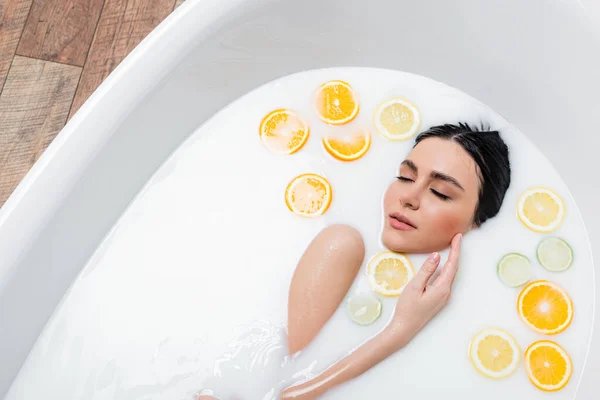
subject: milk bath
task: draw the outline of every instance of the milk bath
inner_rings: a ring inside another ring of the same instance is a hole
[[[401,396],[428,399],[476,394],[488,398],[573,399],[584,365],[590,338],[594,301],[593,272],[591,253],[584,227],[566,186],[549,163],[518,130],[492,110],[455,89],[426,78],[397,71],[365,68],[333,68],[298,73],[265,84],[227,106],[201,127],[169,158],[135,199],[82,270],[43,331],[8,394],[7,400],[38,397],[69,399],[193,399],[201,389],[212,389],[225,398],[238,394],[240,399],[275,399],[283,386],[316,375],[381,330],[393,313],[396,298],[383,298],[383,315],[371,326],[358,326],[347,317],[344,301],[313,343],[301,354],[291,357],[284,346],[288,287],[297,261],[313,237],[328,224],[346,223],[360,229],[366,244],[366,259],[348,295],[371,291],[365,272],[366,261],[384,249],[379,240],[382,218],[381,203],[384,192],[414,141],[389,142],[375,131],[372,119],[376,105],[392,97],[405,97],[421,111],[421,131],[433,125],[458,122],[485,123],[498,130],[511,149],[512,181],[499,215],[464,237],[460,266],[450,304],[406,347],[363,375],[323,396],[327,399],[387,398]],[[536,340],[548,338],[562,345],[572,357],[574,369],[571,381],[561,392],[550,395],[530,385],[522,364],[510,378],[494,381],[479,375],[471,365],[467,354],[469,339],[484,327],[499,327],[513,334],[522,350]],[[508,288],[497,278],[496,263],[509,251],[526,255],[533,263],[534,279],[550,279],[565,288],[573,300],[575,311],[573,324],[562,334],[546,338],[527,329],[516,312],[517,289]],[[549,273],[536,262],[535,248],[544,235],[530,231],[516,218],[516,200],[529,186],[549,186],[564,199],[568,211],[562,226],[552,234],[566,238],[576,255],[572,268],[562,273]],[[267,150],[258,137],[259,122],[271,110],[284,107],[294,109],[309,122],[311,132],[307,143],[297,154],[278,157]],[[310,172],[324,175],[333,187],[333,200],[327,213],[318,219],[301,219],[288,211],[283,197],[287,183],[297,175]],[[330,78],[348,81],[358,93],[361,108],[356,120],[339,128],[320,123],[313,106],[314,90]],[[346,163],[335,160],[322,149],[321,138],[327,134],[342,135],[366,128],[372,132],[372,148],[358,161]],[[408,255],[418,270],[426,255]]]

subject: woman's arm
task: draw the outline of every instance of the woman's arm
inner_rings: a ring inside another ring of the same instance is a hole
[[[404,345],[406,335],[402,333],[401,327],[394,326],[390,325],[377,335],[361,346],[352,353],[325,371],[317,377],[301,384],[287,388],[282,394],[281,399],[314,399],[323,394],[330,389],[343,383],[359,376],[389,356],[397,351]]]
[[[303,254],[296,267],[290,285],[288,300],[288,350],[290,354],[294,354],[303,349],[314,339],[337,309],[357,276],[363,261],[365,252],[364,244],[361,234],[355,229],[347,225],[336,224],[323,229],[312,241]]]
[[[288,351],[292,355],[302,350],[315,338],[322,328],[338,308],[358,274],[364,258],[365,252],[364,242],[359,231],[349,225],[341,224],[334,224],[323,229],[309,244],[296,266],[290,285],[288,300],[288,330],[287,335]],[[203,394],[195,400],[219,400],[213,394]]]
[[[448,302],[452,285],[458,266],[461,235],[459,234],[453,239],[449,257],[442,271],[432,284],[428,283],[438,266],[440,259],[439,253],[433,253],[423,265],[417,274],[406,287],[398,300],[392,321],[383,331],[337,363],[316,377],[301,384],[289,387],[282,392],[281,399],[309,400],[315,399],[332,388],[359,376],[407,344]]]

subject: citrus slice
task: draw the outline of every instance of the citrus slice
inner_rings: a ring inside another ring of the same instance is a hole
[[[566,270],[571,266],[573,259],[573,253],[572,249],[566,241],[557,237],[549,237],[542,240],[539,244],[536,251],[538,260],[543,267],[552,272],[558,272]]]
[[[538,280],[530,283],[523,288],[518,296],[517,303],[518,314],[527,326],[534,331],[538,333],[549,335],[557,334],[565,330],[571,323],[573,316],[573,305],[571,299],[564,290],[554,283],[544,280]]]
[[[502,258],[498,264],[498,276],[503,283],[510,287],[518,287],[523,285],[531,279],[532,275],[532,267],[528,258],[518,253],[509,253]]]
[[[321,85],[317,90],[316,103],[317,112],[321,120],[328,124],[335,125],[340,125],[345,124],[351,121],[357,116],[359,109],[359,105],[357,97],[351,86],[346,82],[339,80],[331,80]]]
[[[356,294],[349,298],[347,304],[347,311],[351,319],[355,322],[361,325],[367,325],[371,324],[381,316],[382,308],[381,301],[374,296],[373,295],[360,293],[361,294]]]
[[[415,275],[414,269],[410,261],[405,255],[389,251],[376,254],[369,262],[367,266],[367,275],[372,286],[375,291],[385,296],[399,296],[402,292],[404,288]]]
[[[414,135],[420,126],[420,113],[416,106],[404,99],[400,98],[394,98],[386,101],[379,105],[375,112],[374,119],[374,123],[377,129],[382,136],[389,140],[394,141],[406,140]]]
[[[561,197],[550,189],[541,187],[537,187],[526,190],[521,196],[518,202],[517,209],[517,214],[522,223],[529,228],[537,232],[549,232],[555,230],[561,224],[565,214],[565,206]]]
[[[486,328],[475,335],[471,340],[469,346],[469,357],[476,370],[483,375],[490,378],[497,379],[507,377],[515,371],[519,363],[520,357],[520,349],[515,339],[506,331],[496,328]]]
[[[328,153],[335,158],[342,161],[353,161],[358,159],[364,155],[369,150],[371,143],[371,136],[369,131],[361,131],[353,135],[338,137],[324,137],[322,140],[323,145]]]
[[[295,153],[304,146],[309,136],[309,125],[295,112],[288,109],[279,109],[271,112],[264,117],[259,128],[259,132],[261,140],[266,147],[275,154],[286,155]]]
[[[557,391],[565,387],[571,377],[573,369],[572,361],[568,353],[559,345],[553,341],[545,340],[541,340],[533,343],[526,349],[524,359],[525,370],[531,382],[538,388],[545,391]]]
[[[288,185],[285,192],[285,199],[288,209],[299,216],[310,218],[320,216],[329,208],[332,198],[332,189],[330,183],[323,177],[319,175],[309,173],[300,175],[293,179]]]

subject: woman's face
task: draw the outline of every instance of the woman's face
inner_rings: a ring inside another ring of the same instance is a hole
[[[384,228],[382,234],[382,243],[392,251],[408,253],[427,253],[444,249],[449,245],[453,236],[458,233],[467,233],[473,226],[473,219],[478,200],[480,180],[477,165],[468,153],[458,144],[450,140],[434,138],[427,138],[414,147],[400,166],[399,178],[390,185],[384,196]]]

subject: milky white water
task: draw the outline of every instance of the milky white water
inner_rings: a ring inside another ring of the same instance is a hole
[[[123,215],[72,286],[41,335],[6,399],[192,399],[201,388],[211,388],[225,398],[238,392],[240,399],[274,399],[281,386],[316,374],[382,329],[393,311],[395,299],[383,299],[383,315],[373,326],[357,326],[347,317],[344,302],[314,342],[294,360],[287,356],[285,345],[287,293],[295,265],[308,243],[325,225],[341,222],[356,226],[365,236],[367,259],[383,249],[379,241],[382,195],[413,142],[390,143],[375,132],[371,117],[377,104],[391,97],[405,97],[422,111],[422,129],[441,123],[485,121],[500,132],[511,148],[513,180],[500,214],[464,238],[461,264],[450,303],[409,345],[357,379],[327,394],[324,399],[451,398],[473,394],[489,399],[573,399],[584,364],[591,331],[594,296],[591,254],[582,222],[566,187],[546,159],[514,127],[488,108],[455,89],[416,75],[379,69],[345,68],[303,72],[266,84],[229,105],[201,127],[164,164]],[[494,326],[513,333],[522,349],[543,336],[533,333],[519,320],[515,305],[518,290],[505,287],[496,275],[496,262],[507,252],[523,253],[533,261],[534,278],[555,280],[571,294],[575,308],[574,322],[565,332],[552,337],[572,355],[575,373],[567,387],[556,394],[545,394],[529,383],[522,365],[511,377],[496,381],[483,377],[472,368],[466,352],[470,338],[483,327]],[[548,273],[535,260],[535,247],[543,236],[524,227],[515,216],[515,204],[520,193],[532,185],[550,186],[565,199],[568,215],[557,232],[574,247],[574,266],[562,273]],[[257,134],[260,121],[272,108],[291,107],[310,122],[311,136],[303,149],[291,156],[274,156],[261,143]],[[285,206],[283,194],[288,181],[306,171],[325,175],[333,185],[334,199],[328,212],[320,219],[306,220],[293,216]],[[355,122],[334,129],[319,122],[311,105],[315,87],[331,78],[348,81],[360,95],[361,110]],[[365,127],[373,131],[371,151],[354,163],[341,163],[331,158],[320,145],[323,134],[349,132]],[[349,293],[371,291],[363,267]],[[410,255],[417,269],[425,256]]]

